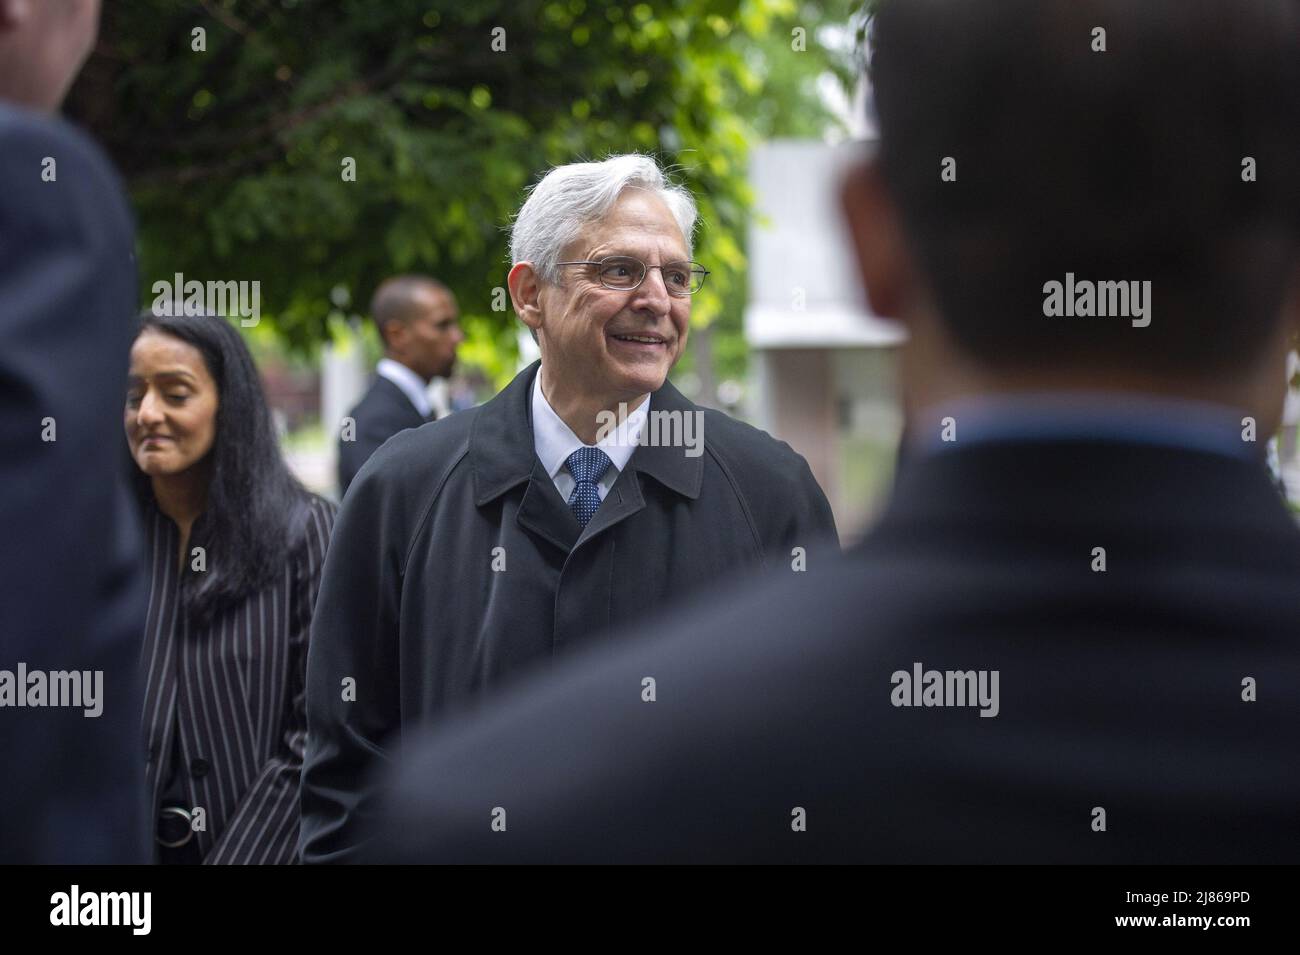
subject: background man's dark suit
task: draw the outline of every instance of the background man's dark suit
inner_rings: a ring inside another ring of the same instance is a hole
[[[880,525],[835,571],[736,592],[703,615],[657,627],[659,639],[585,658],[488,713],[411,748],[392,799],[380,815],[385,837],[376,857],[391,861],[806,860],[1001,862],[1294,862],[1300,852],[1300,768],[1294,748],[1300,720],[1300,534],[1260,465],[1210,453],[1107,442],[1047,441],[979,445],[914,459]],[[891,673],[925,668],[1000,670],[1000,713],[983,719],[975,708],[895,708]],[[641,701],[644,676],[657,679],[658,702]],[[1258,702],[1242,702],[1242,679],[1257,680]],[[494,806],[507,810],[507,831],[490,830]],[[807,832],[791,831],[794,807],[806,809]],[[1090,569],[1097,546],[1107,548],[1107,572]],[[1107,832],[1092,831],[1093,807],[1106,810]]]
[[[128,352],[137,299],[132,223],[119,181],[97,148],[66,125],[0,105],[0,476],[0,576],[6,596],[0,606],[0,668],[13,671],[21,660],[32,670],[103,670],[103,714],[87,719],[80,709],[1,709],[0,722],[0,862],[133,862],[145,860],[143,759],[137,674],[147,586],[138,518],[120,481],[127,465],[121,426]],[[41,181],[45,157],[55,159],[56,180]],[[45,418],[54,418],[56,441],[41,441]]]
[[[783,443],[718,411],[704,410],[702,454],[688,457],[682,447],[643,445],[636,449],[589,524],[582,529],[536,454],[529,414],[536,362],[490,401],[389,441],[363,469],[340,511],[323,576],[308,658],[308,740],[303,779],[303,861],[348,861],[360,844],[363,820],[373,808],[367,776],[398,743],[402,729],[444,717],[553,657],[610,637],[608,631],[647,619],[729,577],[768,563],[791,573],[792,547],[804,547],[815,567],[818,545],[834,547],[834,525],[828,502],[803,459]],[[668,382],[651,395],[650,413],[700,411]],[[343,700],[342,680],[355,680],[355,701]]]
[[[349,415],[355,420],[355,441],[338,441],[338,476],[340,497],[345,493],[361,468],[373,453],[385,442],[400,431],[421,426],[426,420],[396,384],[380,375],[376,375],[369,389]]]

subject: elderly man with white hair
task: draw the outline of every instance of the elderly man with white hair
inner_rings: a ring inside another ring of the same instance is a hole
[[[400,434],[378,450],[358,474],[338,517],[316,608],[307,675],[308,738],[302,786],[301,851],[305,862],[351,861],[362,846],[374,803],[370,779],[407,729],[445,716],[560,654],[618,639],[625,628],[748,571],[793,574],[817,569],[817,548],[836,545],[831,509],[802,456],[765,433],[687,400],[666,379],[687,345],[692,297],[708,272],[690,259],[697,209],[688,191],[669,182],[649,157],[629,155],[554,168],[534,189],[513,224],[509,286],[516,313],[536,337],[542,357],[485,405]],[[654,684],[628,686],[630,706],[655,698]]]

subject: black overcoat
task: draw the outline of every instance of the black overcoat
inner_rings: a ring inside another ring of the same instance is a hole
[[[303,861],[345,861],[355,856],[362,819],[371,803],[367,777],[397,743],[395,732],[440,716],[557,654],[617,638],[622,629],[762,565],[791,567],[836,542],[830,506],[803,458],[783,442],[714,410],[698,408],[667,382],[651,399],[651,412],[703,412],[703,452],[692,457],[683,446],[638,446],[585,530],[580,527],[535,453],[530,414],[535,362],[486,404],[395,436],[362,467],[342,506],[327,557],[310,645],[308,668],[308,740],[303,779]]]
[[[1300,855],[1300,763],[1294,757],[1300,714],[1300,533],[1262,465],[1193,449],[1068,437],[980,443],[913,458],[878,526],[850,553],[757,590],[752,582],[701,607],[520,683],[481,714],[466,714],[404,739],[400,780],[382,811],[370,862],[648,863],[1235,864],[1293,863]],[[918,666],[932,672],[998,672],[997,713],[949,691],[926,704],[897,691]],[[659,701],[649,706],[636,693],[642,674],[656,675]],[[494,807],[508,811],[508,831],[490,829]],[[1108,569],[1097,571],[1097,547],[1105,547]]]
[[[122,426],[129,353],[139,300],[132,219],[121,181],[102,151],[68,124],[0,102],[0,440],[0,675],[0,682],[15,678],[21,663],[29,673],[79,673],[93,694],[95,673],[102,684],[94,707],[0,705],[0,864],[123,864],[147,861],[151,836],[146,827],[145,792],[140,766],[138,654],[148,592],[142,531],[127,488]]]

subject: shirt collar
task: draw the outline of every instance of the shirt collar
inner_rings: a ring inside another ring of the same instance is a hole
[[[470,428],[468,455],[474,474],[475,504],[482,506],[522,483],[536,477],[548,477],[537,454],[532,421],[532,389],[541,361],[535,361],[522,371],[499,393],[474,411]],[[640,444],[627,463],[628,467],[657,481],[665,487],[691,500],[698,499],[702,491],[704,471],[709,445],[706,440],[704,454],[689,458],[679,446]],[[656,411],[663,414],[702,412],[699,408],[683,396],[668,380],[653,395]]]
[[[396,385],[403,393],[422,416],[428,417],[432,408],[427,392],[427,385],[417,374],[406,366],[392,359],[386,357],[379,360],[375,372]]]
[[[543,394],[540,383],[541,371],[534,378],[532,393],[532,422],[536,453],[550,477],[554,478],[564,466],[569,456],[584,444],[554,410]],[[625,469],[640,440],[652,397],[648,394],[644,401],[617,426],[594,445],[606,453],[615,469],[620,472]]]

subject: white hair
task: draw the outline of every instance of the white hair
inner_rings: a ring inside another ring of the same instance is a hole
[[[557,264],[564,249],[578,237],[583,227],[606,216],[626,188],[646,189],[664,202],[679,226],[690,258],[697,213],[695,201],[687,189],[670,181],[652,157],[637,154],[611,156],[602,162],[574,163],[555,167],[536,184],[517,215],[511,231],[510,253],[514,263],[531,262],[542,279],[553,284],[560,280]]]

